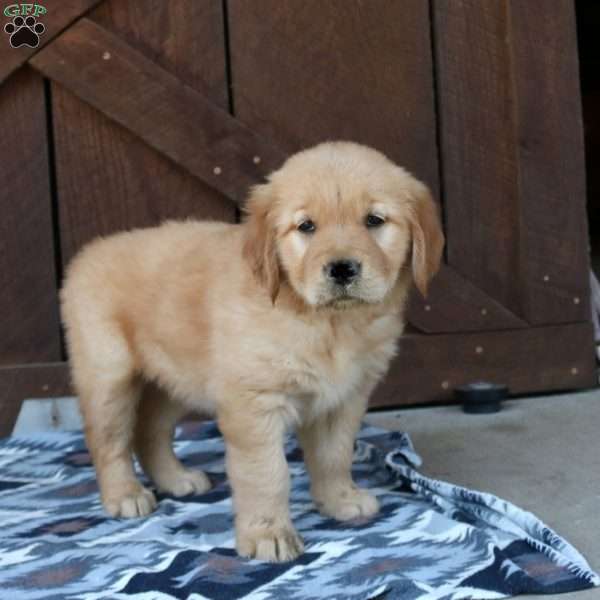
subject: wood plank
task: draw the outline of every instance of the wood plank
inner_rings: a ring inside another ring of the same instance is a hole
[[[122,37],[125,41],[161,67],[224,109],[228,110],[228,98],[225,51],[223,4],[221,0],[179,0],[175,2],[167,0],[106,0],[88,15],[93,21]]]
[[[24,400],[28,398],[57,397],[71,394],[69,369],[67,363],[61,362],[51,363],[19,365],[7,367],[0,367],[0,436],[9,435],[13,428]]]
[[[51,6],[46,6],[48,12],[38,19],[45,27],[45,32],[41,35],[39,45],[36,49],[25,46],[14,48],[10,45],[8,36],[3,31],[4,23],[11,20],[3,15],[2,29],[0,33],[4,38],[0,46],[0,84],[27,61],[33,55],[50,42],[77,19],[103,0],[61,0],[61,2]]]
[[[32,59],[33,66],[96,108],[140,137],[147,143],[195,176],[204,180],[212,187],[233,200],[242,203],[249,187],[280,165],[284,156],[271,142],[260,137],[195,91],[133,49],[115,35],[86,19],[82,19]]]
[[[517,159],[515,149],[518,142],[514,114],[510,47],[508,43],[510,28],[506,15],[506,3],[500,0],[436,0],[433,4],[436,70],[443,186],[445,198],[448,264],[466,278],[515,314],[522,317],[529,314],[523,295],[524,275],[522,271],[521,220],[522,199],[519,192]]]
[[[526,237],[528,253],[524,256],[531,312],[529,319],[532,323],[541,324],[589,319],[589,241],[586,216],[585,162],[574,2],[570,0],[556,0],[549,3],[542,0],[511,0],[509,10],[512,39],[518,137],[519,185],[522,201],[522,227]]]
[[[355,2],[307,0],[262,0],[258,2],[232,0],[228,3],[232,81],[236,117],[259,134],[271,139],[289,152],[329,139],[349,139],[375,147],[428,183],[437,195],[438,172],[428,3],[421,0]]]
[[[448,402],[452,402],[452,390],[459,385],[482,380],[507,384],[512,394],[522,394],[591,388],[598,383],[591,322],[534,328],[509,331],[443,335],[407,335],[401,338],[398,355],[392,364],[387,378],[374,395],[371,405],[377,407]]]
[[[233,204],[202,182],[148,146],[124,128],[116,124],[60,86],[53,84],[53,107],[56,148],[57,187],[60,200],[60,225],[63,262],[67,264],[81,246],[99,235],[107,235],[119,230],[153,226],[167,219],[185,219],[190,217],[234,222],[236,209]]]
[[[426,300],[415,291],[410,295],[407,315],[410,323],[419,330],[428,333],[444,333],[527,328],[527,323],[513,314],[493,298],[489,296],[450,267],[443,265],[431,283]]]
[[[2,215],[0,226],[0,303],[1,324],[0,365],[32,361],[60,360],[60,346],[53,239],[53,233],[47,147],[47,129],[43,80],[37,73],[27,68],[13,75],[0,89],[0,180],[2,184],[0,191],[0,208]]]
[[[145,144],[138,138],[83,102],[59,85],[54,84],[53,96],[58,188],[61,204],[61,225],[64,261],[68,261],[81,245],[97,235],[106,235],[117,230],[155,225],[166,219],[194,218],[234,221],[236,216],[235,206],[211,188]],[[221,2],[214,1],[198,3],[190,0],[174,3],[163,0],[132,0],[127,2],[107,1],[94,10],[90,17],[103,26],[119,35],[140,52],[193,88],[224,110],[228,110],[228,100]]]
[[[597,375],[594,357],[593,334],[591,323],[534,328],[525,330],[445,335],[432,335],[408,334],[401,339],[399,352],[386,379],[375,392],[370,407],[396,407],[404,405],[452,401],[452,389],[459,385],[479,380],[495,381],[508,384],[512,394],[520,395],[529,393],[590,388],[597,385]],[[65,362],[47,365],[31,365],[0,368],[0,435],[7,435],[12,429],[23,399],[70,395],[68,366]]]
[[[572,3],[567,0],[554,2],[513,0],[506,2],[499,0],[436,0],[433,5],[437,83],[448,245],[447,256],[449,265],[516,315],[534,324],[565,323],[588,320],[589,312],[587,281],[587,239],[584,203],[584,186],[576,41]]]

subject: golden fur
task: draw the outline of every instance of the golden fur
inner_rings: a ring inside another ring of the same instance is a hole
[[[189,221],[122,233],[88,244],[71,263],[61,295],[74,384],[80,398],[87,440],[97,472],[104,507],[113,516],[134,517],[149,514],[157,504],[153,494],[139,483],[132,468],[133,451],[158,488],[175,495],[204,492],[211,484],[204,473],[184,468],[173,453],[171,442],[175,423],[190,410],[216,416],[227,445],[226,465],[234,495],[238,553],[272,561],[292,559],[302,552],[302,541],[291,523],[288,507],[289,479],[283,448],[285,431],[296,428],[311,478],[311,490],[318,510],[339,520],[372,515],[379,509],[376,499],[353,484],[350,473],[353,442],[371,392],[386,370],[403,327],[403,310],[412,277],[423,295],[440,262],[443,239],[437,211],[426,187],[375,150],[345,141],[322,144],[291,157],[265,184],[254,188],[247,204],[248,219],[241,225]],[[349,283],[337,284],[327,270],[331,264],[348,259],[361,264],[360,275]],[[312,233],[299,231],[298,225],[310,219],[317,229]],[[386,222],[367,228],[365,220],[372,213]]]

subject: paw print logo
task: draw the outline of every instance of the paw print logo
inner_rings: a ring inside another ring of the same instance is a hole
[[[10,43],[13,48],[18,48],[22,46],[28,46],[35,49],[39,44],[39,38],[45,31],[45,26],[32,16],[24,18],[20,16],[15,16],[11,23],[7,23],[4,28],[5,33],[10,34]]]

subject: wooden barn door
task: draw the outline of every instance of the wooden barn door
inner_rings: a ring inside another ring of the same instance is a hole
[[[38,48],[0,46],[0,168],[3,227],[0,272],[5,284],[0,304],[6,323],[0,349],[0,424],[5,432],[23,398],[68,392],[68,374],[60,334],[56,295],[65,265],[82,244],[97,235],[189,216],[235,221],[248,187],[280,164],[289,153],[327,139],[350,139],[376,147],[426,181],[442,204],[448,244],[445,263],[426,301],[414,293],[409,312],[410,326],[389,375],[373,399],[374,406],[423,403],[448,399],[454,386],[483,378],[507,383],[515,393],[584,387],[594,384],[593,348],[589,319],[582,149],[573,6],[569,1],[517,0],[405,0],[401,2],[321,0],[68,0],[42,17],[46,28]]]

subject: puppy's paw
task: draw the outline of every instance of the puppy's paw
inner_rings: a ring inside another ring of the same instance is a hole
[[[192,494],[203,494],[211,488],[211,483],[205,473],[199,470],[187,469],[182,469],[163,476],[156,482],[159,489],[176,497],[186,496]]]
[[[241,556],[268,562],[285,562],[293,560],[304,552],[304,543],[292,525],[289,523],[284,525],[268,524],[262,527],[242,529],[238,528],[237,537],[237,552]]]
[[[328,516],[340,521],[346,521],[361,518],[370,518],[379,512],[379,503],[377,499],[366,490],[353,487],[338,491],[338,493],[329,495],[325,498],[317,499],[316,503],[319,510],[323,515]]]
[[[157,503],[154,494],[137,482],[126,487],[121,494],[114,494],[107,497],[104,501],[104,505],[107,512],[114,517],[133,518],[146,516],[155,510]]]

